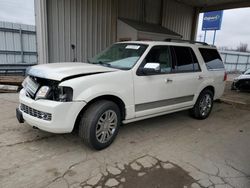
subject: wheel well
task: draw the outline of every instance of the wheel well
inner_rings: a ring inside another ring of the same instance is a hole
[[[215,94],[215,90],[213,86],[209,86],[205,87],[202,91],[207,90],[209,90],[213,92],[213,94]]]
[[[122,120],[124,120],[126,115],[125,104],[119,97],[112,95],[104,95],[93,99],[87,103],[88,104],[84,106],[84,107],[79,113],[74,126],[74,131],[77,127],[78,129],[78,126],[82,116],[86,110],[87,110],[89,106],[96,102],[100,100],[108,100],[113,102],[117,104],[120,110],[121,114]]]

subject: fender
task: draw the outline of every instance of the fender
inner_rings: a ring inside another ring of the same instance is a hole
[[[125,105],[126,111],[126,118],[133,118],[135,114],[134,109],[134,90],[133,85],[132,74],[130,70],[128,71],[121,71],[107,72],[104,77],[103,74],[96,74],[88,76],[74,78],[60,83],[59,86],[67,86],[73,88],[73,101],[83,101],[87,103],[98,97],[109,95],[115,96],[121,99]]]
[[[202,90],[203,90],[207,87],[212,86],[215,90],[214,81],[212,78],[208,78],[204,80],[200,85],[194,97],[194,99],[195,103],[200,94]]]

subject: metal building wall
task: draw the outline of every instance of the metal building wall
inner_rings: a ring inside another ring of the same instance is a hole
[[[77,61],[86,61],[86,59],[101,51],[101,50],[115,42],[116,38],[117,9],[118,5],[116,0],[49,0],[47,3],[48,25],[48,34],[49,56],[49,62],[72,61],[74,56],[73,52],[70,46],[72,44],[76,45],[76,53]]]
[[[161,24],[161,13],[162,9],[161,4],[162,6],[162,0],[119,0],[118,15],[119,17],[124,18],[131,19],[144,22],[157,24]]]
[[[143,21],[144,17],[144,8],[145,10],[144,4],[144,0],[119,0],[118,7],[118,16],[122,18],[132,19],[134,20]]]
[[[196,22],[196,19],[194,19],[195,15],[194,14],[196,13],[194,8],[188,5],[180,3],[176,1],[170,0],[167,0],[163,1],[163,9],[162,26],[170,29],[182,35],[184,39],[191,39],[193,22]]]
[[[172,0],[119,0],[119,14],[118,12],[119,17],[125,18],[132,19],[144,22],[159,24],[182,35],[184,39],[191,39],[192,31],[192,27],[194,19],[195,9],[188,5]]]
[[[37,63],[36,41],[36,37],[35,26],[29,25],[20,24],[5,22],[0,22],[0,64],[17,64],[22,63],[29,64],[33,64]]]
[[[91,57],[116,41],[117,29],[117,21],[118,17],[127,18],[145,22],[159,24],[182,35],[186,39],[190,39],[192,34],[192,26],[194,19],[195,10],[190,6],[176,2],[175,0],[95,0],[46,0],[46,8],[48,35],[48,54],[49,62],[59,62],[72,61],[74,57],[74,54],[70,46],[72,44],[76,45],[76,53],[77,61],[85,61],[90,57]]]

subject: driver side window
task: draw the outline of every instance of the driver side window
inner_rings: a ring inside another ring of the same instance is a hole
[[[160,73],[170,73],[172,68],[172,61],[170,49],[168,46],[154,46],[147,55],[144,61],[146,62],[144,63],[159,63],[160,65]]]

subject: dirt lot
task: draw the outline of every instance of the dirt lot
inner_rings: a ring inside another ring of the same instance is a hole
[[[186,111],[146,120],[123,126],[114,144],[105,150],[97,152],[85,147],[81,140],[75,134],[56,135],[33,129],[28,124],[18,125],[15,116],[15,108],[18,104],[17,94],[0,94],[0,115],[1,119],[0,124],[0,187],[26,187],[57,187],[61,188],[68,187],[146,187],[168,187],[172,188],[197,187],[235,187],[250,188],[250,108],[216,102],[211,115],[207,120],[200,121],[190,118]]]

